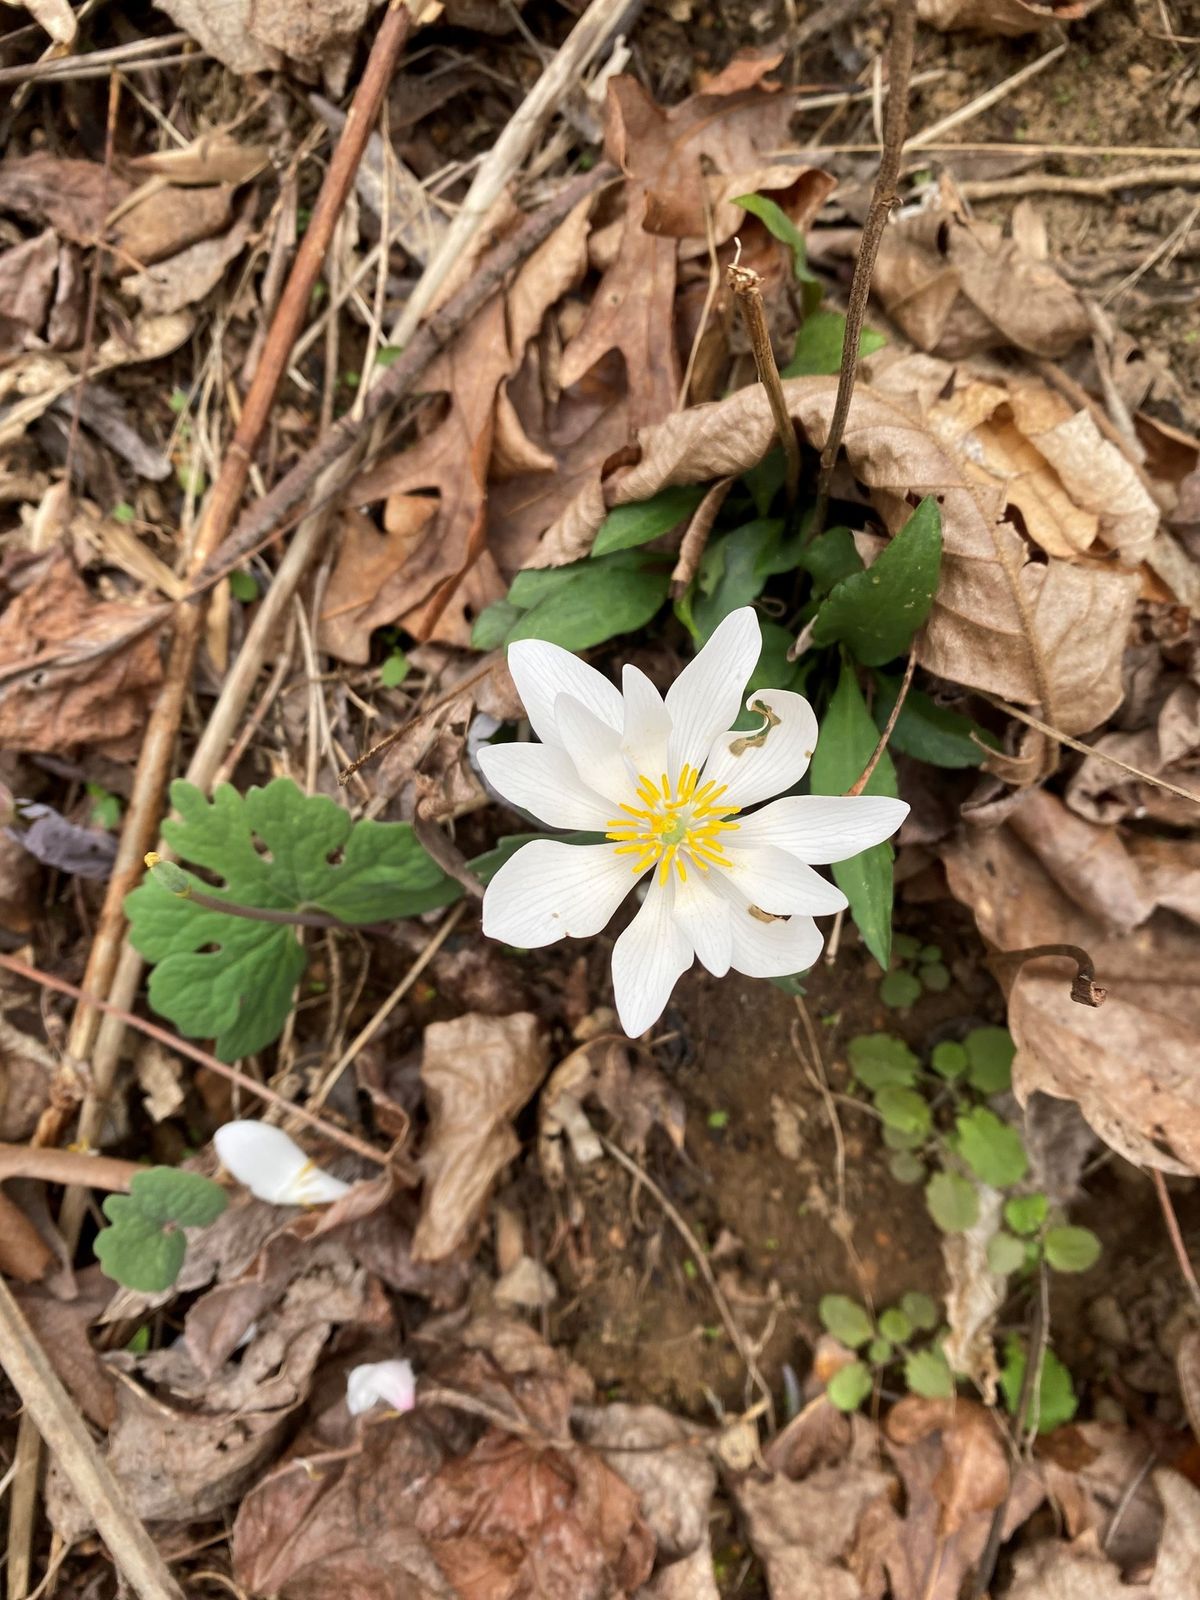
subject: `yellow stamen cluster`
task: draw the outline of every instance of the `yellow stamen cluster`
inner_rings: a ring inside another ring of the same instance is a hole
[[[636,876],[657,864],[661,883],[666,882],[673,864],[684,882],[689,864],[706,873],[712,865],[730,869],[721,834],[740,825],[727,819],[741,808],[719,804],[728,787],[711,781],[700,786],[700,771],[685,764],[674,788],[665,772],[658,781],[640,775],[635,789],[643,807],[620,806],[626,816],[609,821],[606,837],[618,844],[617,853],[632,856],[631,869]]]

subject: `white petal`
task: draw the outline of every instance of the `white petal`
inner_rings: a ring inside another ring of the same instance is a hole
[[[846,908],[848,902],[840,889],[822,877],[812,868],[773,844],[741,848],[740,832],[725,834],[725,852],[730,864],[727,871],[715,866],[712,874],[726,877],[738,894],[763,911],[778,915],[801,913],[809,916],[831,914]]]
[[[557,841],[536,840],[524,845],[497,871],[484,892],[482,924],[485,935],[524,949],[539,948],[567,936],[580,937],[598,934],[637,881],[628,855],[618,855],[612,843],[579,846]]]
[[[606,820],[611,820],[620,805],[635,801],[635,793],[626,762],[621,752],[621,734],[571,695],[563,694],[556,700],[554,713],[559,736],[579,778],[589,788],[605,798]]]
[[[347,1378],[347,1407],[351,1415],[358,1415],[370,1410],[376,1403],[382,1401],[395,1411],[401,1413],[411,1410],[415,1403],[415,1380],[411,1362],[401,1359],[391,1359],[379,1362],[360,1364],[349,1371]]]
[[[723,874],[713,872],[713,887],[731,900],[733,949],[732,967],[747,976],[762,978],[785,976],[808,971],[816,961],[823,946],[823,937],[812,918],[804,915],[795,915],[785,920],[763,921],[751,914],[749,905],[742,901]]]
[[[508,665],[531,725],[540,740],[555,747],[563,745],[554,721],[554,706],[559,695],[565,692],[586,706],[616,730],[622,726],[623,709],[620,691],[601,674],[574,655],[559,646],[538,640],[521,640],[510,646],[507,655]]]
[[[740,709],[743,692],[761,652],[762,638],[757,616],[752,607],[742,607],[725,617],[702,649],[668,689],[665,704],[673,725],[669,745],[669,770],[674,777],[685,763],[699,768],[717,736],[730,728]]]
[[[774,844],[804,862],[824,864],[845,860],[887,839],[898,830],[909,810],[908,803],[890,797],[861,795],[857,796],[789,796],[771,803],[747,818],[739,818],[738,844]]]
[[[614,946],[612,965],[616,1005],[622,1026],[629,1037],[639,1037],[658,1020],[680,975],[693,963],[693,946],[673,916],[675,884],[673,875],[662,885],[657,872],[653,875],[644,903]]]
[[[603,830],[613,815],[613,804],[582,782],[568,753],[548,745],[527,743],[507,743],[481,747],[477,755],[480,768],[489,783],[511,804],[551,827]]]
[[[216,1131],[213,1141],[218,1156],[225,1169],[257,1198],[277,1205],[314,1205],[334,1201],[349,1191],[350,1185],[317,1167],[288,1135],[275,1126],[252,1120],[237,1120],[225,1124]]]
[[[637,774],[649,777],[657,784],[668,770],[668,745],[672,722],[661,695],[642,671],[631,663],[623,668],[622,684],[624,703],[624,723],[621,747]],[[678,777],[678,768],[669,773],[673,781]]]
[[[693,946],[699,960],[709,972],[718,977],[724,976],[729,969],[732,958],[731,906],[729,901],[713,891],[709,884],[712,872],[705,874],[696,869],[689,869],[685,881],[675,883],[674,915],[679,925]]]
[[[760,737],[759,733],[726,733],[717,739],[703,774],[703,782],[711,780],[728,787],[720,803],[743,808],[785,791],[797,783],[807,769],[817,741],[818,725],[810,704],[801,696],[790,691],[763,689],[750,695],[746,708],[752,710],[761,701],[779,721],[765,725],[760,744],[749,742]]]

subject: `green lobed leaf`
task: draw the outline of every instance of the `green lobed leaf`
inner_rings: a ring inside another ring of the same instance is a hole
[[[879,740],[851,663],[844,662],[822,726],[811,766],[812,793],[830,795],[844,794],[861,776]],[[851,913],[868,949],[885,971],[890,963],[893,886],[893,856],[891,844],[886,841],[832,867],[833,878],[848,898]],[[894,767],[886,749],[865,788],[867,794],[896,796],[898,792]]]
[[[920,690],[910,689],[892,732],[890,745],[898,751],[929,764],[950,769],[963,769],[979,766],[987,752],[972,734],[989,746],[996,745],[995,739],[966,716],[939,705]],[[873,714],[880,731],[885,727],[895,702],[901,681],[898,676],[876,673],[878,693],[873,703]]]
[[[933,1220],[944,1233],[964,1232],[975,1224],[979,1217],[979,1197],[974,1185],[957,1173],[939,1172],[932,1177],[925,1190],[927,1207]]]
[[[819,1318],[824,1328],[843,1344],[852,1349],[865,1345],[875,1335],[871,1319],[863,1306],[846,1296],[828,1293],[821,1298],[818,1308]]]
[[[105,1275],[126,1287],[143,1293],[157,1293],[169,1288],[175,1283],[186,1254],[187,1242],[182,1230],[166,1232],[155,1222],[134,1212],[127,1217],[118,1212],[111,1226],[101,1229],[95,1240],[95,1254]],[[109,1200],[128,1198],[121,1196],[110,1196]],[[112,1215],[107,1202],[105,1212]]]
[[[1028,1160],[1024,1145],[1018,1132],[987,1108],[980,1106],[956,1119],[958,1153],[980,1180],[994,1188],[1002,1188],[1020,1182],[1028,1169]]]
[[[953,1399],[956,1387],[953,1374],[945,1357],[940,1350],[919,1350],[911,1353],[906,1357],[904,1367],[906,1385],[910,1392],[928,1399]]]
[[[988,1241],[986,1254],[990,1270],[997,1275],[1006,1276],[1019,1270],[1026,1262],[1026,1243],[1010,1234],[1001,1231],[997,1233]]]
[[[598,530],[590,553],[592,558],[599,558],[614,552],[642,545],[668,532],[693,514],[704,495],[706,486],[700,485],[666,487],[649,500],[615,508],[608,515]]]
[[[209,802],[197,787],[177,780],[170,795],[179,818],[164,823],[163,832],[178,857],[221,878],[219,889],[193,879],[195,888],[214,898],[265,909],[319,911],[351,924],[415,915],[458,899],[463,891],[423,850],[408,824],[354,823],[347,812],[326,796],[305,796],[291,780],[280,778],[243,796],[229,785],[220,785]],[[150,1004],[189,1037],[213,1038],[218,1058],[230,1061],[264,1047],[279,1036],[306,960],[293,926],[230,916],[170,892],[149,877],[124,900],[132,944],[155,966],[149,982]]]
[[[872,1391],[873,1379],[869,1367],[861,1361],[853,1361],[842,1367],[829,1382],[826,1392],[830,1401],[840,1410],[848,1413],[855,1412]]]
[[[816,310],[807,316],[797,333],[792,360],[780,371],[784,378],[814,375],[834,375],[840,371],[845,337],[846,319],[843,313],[832,310]],[[886,338],[875,330],[864,328],[859,337],[858,355],[861,360],[887,344]]]
[[[894,1344],[905,1344],[913,1334],[913,1325],[902,1307],[892,1307],[884,1311],[879,1318],[879,1328],[882,1335]]]
[[[1044,1253],[1047,1264],[1057,1271],[1075,1273],[1089,1270],[1099,1258],[1102,1248],[1099,1238],[1088,1228],[1064,1225],[1048,1229],[1043,1238]]]
[[[129,1198],[140,1214],[158,1225],[169,1222],[183,1227],[211,1225],[227,1209],[228,1195],[218,1183],[197,1173],[164,1166],[157,1166],[137,1172],[131,1180]]]
[[[931,1055],[931,1065],[934,1071],[948,1081],[954,1081],[963,1076],[968,1067],[968,1058],[964,1046],[956,1041],[946,1040],[938,1043],[934,1048]]]
[[[929,1105],[918,1091],[910,1088],[888,1085],[877,1091],[874,1096],[874,1104],[885,1124],[910,1137],[925,1139],[932,1129],[932,1114]]]
[[[902,969],[898,969],[885,974],[880,984],[879,991],[880,998],[884,1005],[892,1009],[902,1010],[911,1007],[920,996],[922,987],[919,979],[911,973]]]
[[[916,1082],[920,1068],[918,1058],[901,1039],[885,1032],[853,1037],[847,1045],[847,1056],[855,1077],[869,1089],[876,1090],[889,1084],[910,1087]]]
[[[937,1326],[938,1312],[936,1304],[932,1298],[920,1291],[910,1291],[903,1295],[900,1302],[901,1308],[915,1329],[922,1331],[930,1331]]]
[[[1003,1210],[1004,1219],[1012,1231],[1026,1238],[1037,1232],[1045,1220],[1048,1210],[1048,1201],[1045,1194],[1039,1192],[1026,1195],[1012,1197],[1005,1202]]]
[[[575,652],[587,650],[621,634],[636,631],[650,621],[668,596],[669,573],[599,560],[575,563],[569,581],[561,583],[531,606],[514,625],[505,639],[508,644],[527,638],[544,640]]]
[[[812,625],[812,639],[816,646],[844,642],[859,662],[871,666],[881,666],[907,650],[913,635],[928,616],[937,587],[942,548],[941,519],[936,499],[927,495],[869,569],[840,580],[822,604]]]
[[[1046,1348],[1043,1354],[1038,1394],[1030,1408],[1029,1423],[1036,1425],[1037,1433],[1047,1433],[1072,1419],[1079,1405],[1070,1372],[1051,1348]],[[1005,1359],[1000,1372],[1000,1382],[1007,1409],[1015,1417],[1019,1408],[1027,1358],[1025,1348],[1014,1335],[1005,1344]]]
[[[775,558],[780,548],[783,524],[779,519],[760,518],[745,524],[710,543],[701,560],[691,593],[690,610],[694,632],[700,644],[706,642],[718,625],[731,611],[754,602],[775,570]]]
[[[1011,1066],[1015,1053],[1015,1045],[1007,1029],[999,1027],[981,1027],[970,1032],[963,1042],[969,1060],[968,1083],[982,1094],[1001,1093],[1011,1088]]]

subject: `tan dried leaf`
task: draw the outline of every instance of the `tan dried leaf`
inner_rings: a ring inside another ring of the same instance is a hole
[[[414,495],[394,497],[389,503],[385,530],[381,532],[373,520],[361,512],[347,507],[340,515],[336,563],[324,592],[320,622],[320,647],[339,659],[363,666],[370,660],[370,632],[391,620],[392,604],[387,598],[389,587],[405,567],[438,507],[433,500]]]
[[[163,10],[179,28],[187,32],[211,55],[234,73],[243,74],[276,70],[282,65],[281,53],[254,36],[249,28],[255,0],[154,0],[158,9]]]
[[[77,32],[77,21],[69,0],[4,0],[7,4],[18,7],[23,6],[35,20],[50,36],[56,45],[69,46],[74,43]]]
[[[201,135],[182,147],[152,153],[134,158],[129,164],[134,170],[161,174],[175,184],[204,186],[224,183],[241,184],[256,176],[270,161],[270,147],[261,144],[247,145],[237,140],[230,132],[218,130]]]
[[[151,314],[176,312],[203,299],[221,280],[228,265],[243,249],[250,232],[251,212],[248,207],[227,233],[216,238],[204,239],[149,268],[122,281],[122,289],[140,301],[144,311]]]
[[[415,1260],[436,1261],[452,1253],[467,1237],[498,1172],[520,1148],[509,1119],[526,1103],[544,1076],[547,1063],[546,1044],[533,1013],[518,1013],[502,1018],[468,1014],[426,1028],[421,1074],[430,1111],[430,1134],[421,1165],[425,1183],[421,1214],[412,1248]]]
[[[834,1467],[819,1467],[799,1482],[780,1476],[761,1482],[749,1476],[733,1486],[733,1493],[745,1519],[751,1545],[765,1567],[772,1600],[861,1600],[862,1588],[847,1563],[861,1518],[873,1503],[888,1495],[892,1480],[888,1474],[873,1467],[844,1462]]]
[[[172,256],[198,241],[208,239],[230,224],[235,186],[227,184],[194,189],[172,184],[158,186],[156,181],[148,186],[148,192],[117,220],[112,229],[115,244],[126,256],[145,266]]]
[[[41,234],[9,249],[0,254],[0,354],[9,354],[24,347],[30,335],[38,335],[45,327],[54,293],[59,261],[59,242],[54,230],[47,230]]]
[[[49,224],[61,236],[83,246],[94,242],[102,230],[107,214],[130,193],[130,185],[97,162],[57,157],[43,151],[27,156],[0,161],[0,208]]]
[[[707,1544],[709,1514],[717,1480],[709,1451],[695,1426],[656,1406],[614,1403],[601,1407],[576,1408],[572,1419],[583,1442],[601,1451],[608,1464],[637,1495],[638,1508],[654,1536],[660,1557],[674,1561]]]
[[[918,0],[918,18],[943,31],[970,29],[1001,37],[1014,37],[1044,29],[1054,23],[1064,23],[1087,16],[1102,0],[1051,0],[1047,3],[1035,4],[1028,0]]]

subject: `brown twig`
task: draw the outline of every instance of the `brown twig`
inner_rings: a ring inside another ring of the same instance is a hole
[[[676,599],[682,596],[694,578],[707,545],[717,516],[733,484],[733,478],[721,478],[709,488],[695,511],[681,543],[679,554],[671,579],[671,596]]]
[[[512,268],[524,260],[584,198],[615,178],[615,168],[603,163],[572,181],[523,225],[414,336],[401,355],[372,385],[359,414],[341,417],[239,521],[218,552],[194,575],[187,599],[195,599],[279,533],[288,513],[302,501],[318,477],[357,443],[370,423],[410,393],[427,366],[501,287]]]
[[[1082,947],[1066,943],[1050,943],[1012,951],[997,951],[988,955],[987,962],[994,970],[999,967],[1017,967],[1028,961],[1048,957],[1062,957],[1075,961],[1078,970],[1071,983],[1070,998],[1077,1003],[1095,1008],[1101,1006],[1107,998],[1108,989],[1095,983],[1095,970],[1093,960]]]
[[[80,987],[25,963],[7,954],[0,953],[0,966],[33,983],[66,995],[103,1013],[119,1018],[121,1022],[232,1082],[259,1099],[304,1122],[331,1140],[374,1164],[387,1167],[390,1158],[363,1141],[321,1118],[199,1048],[153,1023],[98,998],[86,995]]]
[[[1200,1283],[1194,1270],[1162,1172],[1157,1168],[1152,1168],[1151,1175],[1167,1229],[1182,1275],[1195,1304],[1200,1308]]]
[[[958,186],[964,199],[977,200],[1040,193],[1052,193],[1101,198],[1119,190],[1143,187],[1184,185],[1200,181],[1200,163],[1187,165],[1155,165],[1087,178],[1036,173],[1002,179],[965,181]]]
[[[727,281],[735,296],[751,345],[759,380],[766,392],[785,462],[785,485],[788,507],[794,507],[798,495],[801,461],[795,428],[787,407],[769,333],[761,290],[761,276],[753,269],[741,267],[736,260],[727,268]]]
[[[0,1183],[13,1178],[29,1178],[57,1184],[80,1184],[110,1192],[127,1192],[132,1177],[143,1168],[138,1163],[75,1151],[53,1148],[0,1143]]]
[[[904,675],[895,701],[876,747],[862,774],[846,792],[847,796],[858,796],[862,794],[870,780],[889,742],[910,689],[916,665],[916,650],[914,645],[910,652]]]
[[[835,407],[821,461],[812,537],[824,531],[832,474],[843,435],[857,371],[859,346],[874,266],[883,232],[895,200],[908,114],[908,89],[914,50],[917,0],[897,0],[892,16],[892,32],[888,57],[888,94],[882,154],[870,206],[862,234],[851,283]]]

